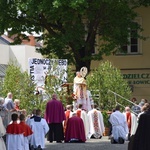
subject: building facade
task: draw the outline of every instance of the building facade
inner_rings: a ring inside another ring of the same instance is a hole
[[[150,100],[150,38],[145,39],[147,40],[133,39],[131,37],[131,45],[127,45],[125,48],[126,52],[124,53],[116,54],[109,56],[104,56],[104,60],[108,60],[111,61],[114,66],[120,69],[122,73],[125,80],[127,80],[132,89],[132,97],[136,97],[138,101],[143,98]],[[137,21],[139,22],[144,30],[143,31],[141,34],[145,37],[150,37],[150,16],[149,18],[150,11],[150,7],[142,7],[135,10],[137,11],[139,15],[136,20]],[[101,62],[96,61],[92,63],[92,68],[96,67]]]
[[[23,45],[12,45],[0,44],[0,78],[4,78],[6,68],[7,68],[8,63],[13,62],[21,68],[21,71],[28,71],[28,67],[29,67],[28,63],[28,59],[31,58],[43,58],[41,54],[36,52],[35,46]]]

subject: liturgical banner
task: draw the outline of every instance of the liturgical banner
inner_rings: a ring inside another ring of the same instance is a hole
[[[47,75],[51,75],[59,78],[62,80],[62,84],[63,83],[67,82],[67,59],[45,59],[33,58],[29,58],[28,61],[29,65],[29,69],[28,73],[30,74],[31,78],[31,80],[35,82],[37,85],[38,86],[44,86],[45,82],[45,78]]]

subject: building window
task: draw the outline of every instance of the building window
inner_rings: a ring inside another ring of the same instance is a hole
[[[129,44],[122,46],[122,52],[120,53],[133,54],[138,54],[139,52],[139,39],[134,37],[135,34],[137,34],[137,30],[133,30],[132,29],[131,34],[129,38]]]
[[[135,30],[131,30],[130,36],[128,40],[129,40],[129,44],[122,46],[122,52],[119,52],[119,54],[127,54],[132,55],[136,54],[134,55],[138,54],[141,54],[142,52],[142,40],[141,40],[137,37],[134,35],[140,34],[142,34],[137,32],[139,31]],[[140,24],[142,27],[142,19],[140,16],[138,17],[133,21],[136,23]]]

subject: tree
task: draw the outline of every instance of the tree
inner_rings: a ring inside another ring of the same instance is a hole
[[[72,84],[74,76],[73,72],[72,71],[70,66],[68,66],[67,73],[68,74],[67,77],[67,83],[63,83],[62,81],[62,77],[64,73],[63,71],[61,72],[59,77],[53,75],[53,72],[50,71],[48,74],[49,74],[46,78],[46,83],[44,89],[45,87],[45,92],[50,98],[53,93],[57,93],[57,94],[60,98],[60,99],[64,105],[65,106],[67,104],[71,104],[73,100],[72,95],[72,90],[73,84]],[[55,72],[56,67],[54,64],[53,69]],[[63,85],[65,86],[62,86]]]
[[[92,93],[95,103],[97,103],[102,110],[112,111],[111,110],[116,107],[114,106],[119,103],[121,105],[126,106],[127,104],[130,105],[128,102],[120,97],[114,95],[113,93],[109,92],[110,90],[120,95],[125,98],[129,99],[131,95],[131,90],[126,80],[124,80],[122,75],[119,69],[115,68],[109,61],[104,61],[99,65],[97,69],[95,69],[92,73],[87,76],[87,83],[89,88]]]
[[[14,62],[10,62],[8,65],[8,67],[7,67],[5,76],[2,88],[2,94],[4,97],[8,95],[7,94],[8,92],[12,92],[14,96],[14,98],[18,98],[16,97],[18,96],[20,91],[19,92],[19,88],[20,80],[23,84],[22,79],[22,74],[20,70],[20,67],[16,65],[15,64]]]
[[[6,97],[7,93],[10,92],[13,94],[13,99],[19,99],[21,103],[20,104],[21,109],[26,109],[29,114],[33,109],[34,107],[39,108],[41,108],[41,104],[42,105],[40,101],[36,95],[34,95],[35,85],[31,80],[29,74],[28,76],[27,72],[21,72],[21,71],[20,67],[15,64],[14,62],[10,62],[6,70],[6,74],[5,76],[3,84],[2,82],[1,96]]]
[[[4,79],[0,78],[0,97],[2,94],[2,92],[3,80]]]
[[[67,59],[76,66],[76,70],[78,70],[85,65],[90,71],[90,65],[92,60],[101,60],[104,54],[109,55],[116,49],[128,42],[127,40],[131,29],[137,30],[141,31],[142,30],[139,24],[134,22],[134,20],[137,15],[134,10],[136,8],[142,5],[146,6],[150,5],[150,2],[145,0],[81,0],[39,0],[38,2],[35,0],[0,0],[0,9],[3,10],[0,15],[0,34],[4,34],[4,31],[9,31],[9,34],[12,35],[17,34],[16,41],[17,43],[22,41],[20,40],[25,37],[20,33],[26,31],[30,33],[35,30],[36,33],[43,32],[42,38],[44,41],[44,48],[38,50],[43,54],[50,58],[54,55],[61,59]],[[92,54],[97,44],[95,40],[97,35],[100,37],[99,42],[97,54],[94,55]],[[135,35],[136,37],[140,37],[140,35]]]
[[[13,96],[13,99],[19,99],[21,103],[20,104],[21,109],[27,109],[25,110],[29,113],[31,113],[34,108],[38,108],[42,110],[43,114],[45,112],[45,108],[47,101],[52,97],[50,96],[54,93],[57,93],[58,95],[61,99],[60,99],[64,105],[64,106],[69,103],[69,105],[72,101],[72,93],[65,90],[65,89],[61,88],[62,81],[62,77],[64,73],[65,72],[61,72],[60,77],[57,77],[53,75],[52,76],[53,72],[49,72],[48,74],[49,74],[46,79],[45,87],[43,87],[44,89],[42,94],[39,90],[39,93],[35,95],[36,85],[31,79],[27,72],[21,72],[21,70],[19,66],[14,63],[16,62],[10,62],[6,70],[6,74],[3,82],[0,79],[0,96],[5,97],[7,97],[6,96],[8,92],[12,92]],[[73,80],[73,74],[70,67],[68,67],[68,73],[69,75],[68,82],[72,82]],[[57,66],[53,66],[53,71],[55,71],[56,67]],[[70,90],[71,92],[71,88],[70,86]]]

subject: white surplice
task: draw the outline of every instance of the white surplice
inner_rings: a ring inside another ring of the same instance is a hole
[[[1,116],[0,117],[0,150],[6,150],[5,144],[3,138],[2,137],[6,134],[6,130],[3,124]]]
[[[135,114],[131,113],[131,128],[130,135],[134,135],[136,131],[138,125],[137,116],[136,118]],[[122,113],[126,116],[124,117],[127,118],[127,117],[126,113]]]
[[[81,116],[79,117],[83,120],[85,132],[85,137],[87,138],[88,137],[89,129],[89,122],[87,114],[85,110],[77,109],[76,112],[79,111],[81,111]]]
[[[88,138],[90,139],[92,135],[96,134],[100,134],[98,135],[103,136],[104,130],[105,130],[104,125],[102,113],[98,110],[94,109],[93,109],[89,111],[87,115],[88,115],[89,125],[89,131]],[[94,122],[94,114],[95,110],[96,112],[98,116],[97,115],[98,118],[97,119],[98,125],[99,133],[95,133]]]
[[[114,139],[118,142],[118,138],[121,137],[125,140],[127,140],[128,132],[129,134],[128,126],[126,120],[125,115],[119,111],[116,110],[116,111],[111,114],[109,120],[112,125],[112,135]]]
[[[24,150],[24,138],[23,134],[15,134],[17,135],[13,134],[7,134],[6,137],[6,142],[7,150]]]
[[[31,136],[33,135],[28,135],[30,136],[24,137],[24,150],[29,150],[29,144],[30,142],[28,141],[31,141]]]
[[[28,124],[31,128],[33,132],[32,136],[31,134],[31,139],[30,144],[34,146],[34,148],[36,148],[40,145],[42,149],[45,148],[45,136],[49,130],[49,127],[45,119],[41,118],[41,121],[39,122],[35,122],[33,117],[28,123]]]
[[[91,92],[88,90],[87,91],[87,100],[86,101],[87,111],[93,110],[92,109],[91,105],[95,104],[94,103],[94,101],[93,101]]]

